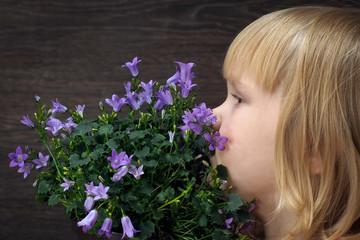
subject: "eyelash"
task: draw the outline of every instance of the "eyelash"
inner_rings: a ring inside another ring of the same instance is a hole
[[[237,96],[233,94],[231,95],[237,100],[238,104],[242,103],[243,101],[243,99],[242,98]]]

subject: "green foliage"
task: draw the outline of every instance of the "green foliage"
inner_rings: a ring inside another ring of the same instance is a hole
[[[153,91],[158,92],[165,88],[170,90],[174,102],[160,110],[153,108],[158,98],[153,94],[151,103],[144,103],[142,107],[135,110],[131,108],[127,115],[121,112],[124,107],[118,112],[101,107],[98,118],[89,121],[76,111],[69,110],[63,115],[70,114],[77,126],[69,133],[64,129],[57,136],[50,136],[43,123],[49,121],[50,111],[38,102],[37,124],[34,128],[47,148],[50,158],[48,167],[41,169],[38,179],[36,198],[38,202],[45,202],[49,205],[63,204],[66,212],[74,221],[80,221],[88,214],[83,205],[87,196],[85,184],[93,183],[96,187],[101,183],[105,187],[110,187],[107,193],[108,197],[97,200],[93,208],[98,211],[99,217],[93,229],[88,233],[97,233],[106,217],[113,219],[112,231],[123,232],[120,219],[125,215],[130,217],[135,227],[142,231],[135,235],[136,239],[160,239],[165,236],[177,239],[235,239],[242,235],[225,226],[225,219],[233,218],[233,226],[247,222],[252,218],[247,209],[250,203],[243,202],[239,196],[233,193],[227,194],[229,188],[224,188],[222,182],[228,178],[225,166],[219,165],[215,169],[210,166],[208,156],[212,153],[208,150],[209,144],[201,135],[206,132],[211,134],[212,128],[204,123],[198,123],[202,128],[202,133],[198,135],[187,129],[184,134],[179,128],[185,124],[182,117],[186,111],[191,111],[195,106],[193,97],[182,98],[178,90],[171,85],[163,86],[155,83]],[[131,159],[130,166],[125,165],[129,172],[117,181],[115,177],[121,166],[114,167],[111,162],[114,149],[117,154],[124,153]],[[142,90],[139,77],[134,77],[131,82],[132,90],[139,94]],[[136,177],[129,173],[132,167],[140,168],[142,165],[144,174]],[[61,185],[65,179],[73,184],[65,191]],[[38,157],[34,150],[28,161]],[[175,134],[171,140],[169,132]]]

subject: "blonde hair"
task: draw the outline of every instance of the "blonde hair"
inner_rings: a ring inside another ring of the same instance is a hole
[[[359,219],[360,211],[360,67],[360,11],[327,7],[297,7],[278,11],[264,16],[252,23],[237,36],[230,47],[224,61],[223,74],[225,79],[231,79],[231,76],[239,76],[246,71],[254,74],[257,82],[262,89],[273,92],[280,86],[283,92],[275,146],[275,166],[280,198],[279,207],[290,207],[298,212],[298,218],[291,234],[295,235],[306,232],[304,239],[360,239],[360,233],[351,233],[351,226]],[[321,170],[319,174],[315,174],[310,171],[314,158],[321,162]]]

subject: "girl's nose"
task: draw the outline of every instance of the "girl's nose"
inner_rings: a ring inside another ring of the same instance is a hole
[[[214,115],[216,116],[216,123],[212,125],[212,127],[214,131],[218,131],[220,130],[221,122],[220,107],[219,105],[218,107],[217,107],[213,109],[212,108],[213,114]]]

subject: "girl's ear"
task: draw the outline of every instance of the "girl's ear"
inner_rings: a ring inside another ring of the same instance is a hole
[[[323,163],[321,159],[317,157],[313,157],[315,158],[311,158],[311,162],[310,171],[311,175],[318,175],[322,173],[323,169]]]

